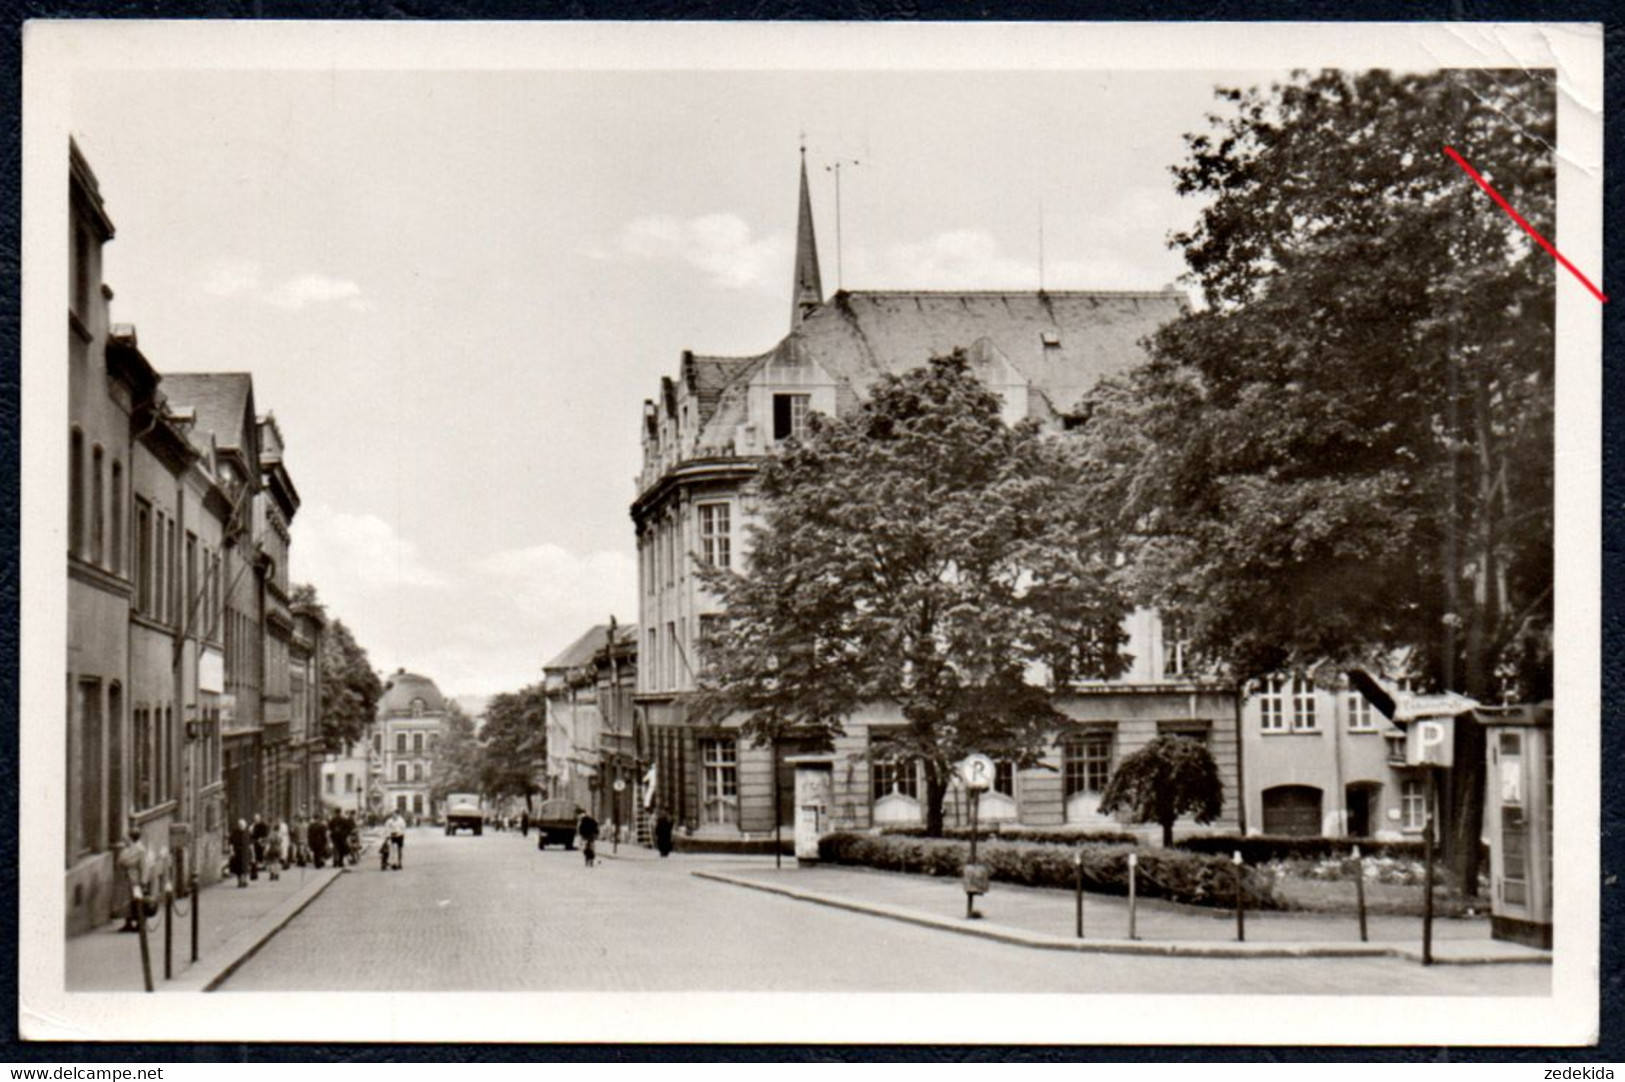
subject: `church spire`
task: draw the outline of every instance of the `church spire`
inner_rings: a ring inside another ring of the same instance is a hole
[[[805,158],[805,146],[801,146],[799,209],[794,272],[792,320],[793,331],[813,309],[822,304],[824,299],[817,253]]]

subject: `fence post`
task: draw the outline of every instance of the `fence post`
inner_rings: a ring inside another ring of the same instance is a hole
[[[1355,862],[1357,906],[1360,936],[1361,942],[1368,942],[1366,899],[1364,885],[1364,865],[1363,858],[1359,845],[1354,845],[1353,850],[1353,858]]]
[[[172,885],[165,890],[164,903],[164,978],[168,980],[172,979],[173,973],[172,955],[173,927],[173,907],[174,897]]]
[[[1075,856],[1076,872],[1075,895],[1075,912],[1076,938],[1084,939],[1083,877],[1083,852],[1081,845]]]
[[[1129,910],[1129,924],[1128,939],[1133,940],[1138,938],[1136,932],[1137,902],[1137,854],[1131,852],[1128,856],[1128,888]]]
[[[1245,942],[1245,915],[1242,854],[1239,849],[1234,851],[1233,862],[1235,875],[1237,938],[1238,942]]]
[[[191,876],[191,902],[190,913],[191,935],[191,962],[196,963],[199,957],[199,878],[197,873],[194,869]]]
[[[154,988],[144,892],[140,884],[132,884],[132,891],[134,902],[145,992],[153,992]]]

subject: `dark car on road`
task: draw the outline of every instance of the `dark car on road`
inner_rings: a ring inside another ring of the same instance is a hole
[[[554,799],[542,802],[532,823],[539,832],[538,848],[544,848],[550,844],[559,844],[572,850],[575,845],[577,823],[584,810],[570,800]]]

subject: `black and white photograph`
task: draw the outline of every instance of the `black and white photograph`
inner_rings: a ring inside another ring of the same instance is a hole
[[[36,21],[25,30],[21,1034],[28,1039],[1589,1044],[1598,1025],[1599,516],[1602,282],[1602,40],[1598,25],[250,24]]]

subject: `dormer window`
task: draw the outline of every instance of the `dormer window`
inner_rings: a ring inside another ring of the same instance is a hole
[[[773,433],[775,442],[781,442],[788,439],[803,439],[806,434],[808,416],[810,412],[810,396],[806,394],[774,394],[773,399]]]
[[[414,698],[411,702],[411,715],[414,717],[420,717],[424,716],[425,706],[424,700],[420,698]]]

